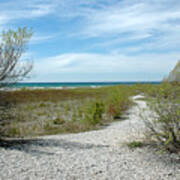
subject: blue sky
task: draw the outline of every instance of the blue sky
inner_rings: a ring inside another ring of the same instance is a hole
[[[29,59],[34,61],[34,68],[31,74],[31,78],[24,81],[42,82],[47,81],[51,82],[76,81],[154,81],[161,80],[175,65],[180,56],[180,0],[97,0],[6,0],[0,0],[0,29],[5,30],[10,28],[14,29],[25,26],[33,28],[34,34],[30,42],[27,52],[23,55],[22,59]]]

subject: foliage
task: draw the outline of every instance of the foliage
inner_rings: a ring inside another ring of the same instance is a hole
[[[104,106],[103,102],[99,101],[95,101],[93,102],[87,103],[84,107],[84,115],[83,122],[88,123],[92,125],[94,125],[99,124],[102,119],[102,117],[104,110]]]
[[[143,146],[143,143],[139,141],[133,141],[127,144],[127,145],[130,149],[139,148]]]
[[[130,89],[126,89],[125,87],[122,89],[121,89],[117,87],[117,88],[112,89],[112,90],[106,102],[107,106],[106,110],[107,112],[111,117],[116,118],[120,117],[125,110],[129,107],[130,103],[130,98],[129,100],[130,94],[127,93],[130,93]]]
[[[148,99],[148,97],[153,98],[158,98],[156,97],[165,98],[172,97],[176,98],[180,97],[180,87],[178,83],[171,83],[163,82],[163,83],[155,85],[148,84],[140,85],[136,85],[136,87],[135,88],[138,93],[138,94],[143,93]]]
[[[13,30],[3,31],[2,36],[2,41],[0,44],[0,84],[1,86],[7,84],[5,83],[10,83],[18,81],[23,79],[30,72],[32,68],[32,64],[30,63],[20,62],[21,57],[27,47],[27,44],[32,35],[32,30],[28,30],[25,26],[24,28],[20,28],[16,31]]]
[[[171,88],[170,94],[166,94],[166,90],[168,89],[161,89],[160,92],[161,92],[156,98],[149,101],[149,107],[150,109],[153,113],[148,117],[144,118],[144,121],[148,130],[148,135],[150,135],[152,139],[161,144],[163,148],[171,151],[175,151],[180,150],[180,102],[178,97],[177,99],[176,89],[176,87],[173,91]]]
[[[3,131],[3,127],[5,124],[9,124],[11,123],[13,118],[14,118],[13,113],[13,109],[15,105],[15,101],[10,100],[7,98],[7,94],[3,92],[0,91],[0,135],[1,135]]]
[[[25,78],[32,68],[32,63],[25,63],[25,61],[21,62],[20,61],[22,55],[25,51],[27,47],[27,44],[32,35],[32,31],[27,29],[25,26],[24,28],[20,28],[16,31],[11,30],[5,31],[2,32],[0,46],[0,87],[9,85]],[[15,118],[14,115],[14,111],[16,103],[16,99],[9,99],[6,92],[1,91],[0,94],[0,135],[4,130],[4,126],[5,124],[9,124]],[[14,131],[12,127],[12,132],[19,134],[19,132],[16,127]]]
[[[130,96],[135,92],[131,86],[118,86],[116,87],[86,88],[68,89],[64,90],[60,89],[36,89],[32,90],[28,89],[22,89],[14,91],[7,91],[3,92],[5,99],[9,102],[15,102],[15,106],[9,109],[10,114],[13,115],[10,119],[11,123],[10,124],[6,123],[3,126],[2,136],[21,137],[34,136],[38,135],[49,134],[66,133],[70,132],[72,133],[76,132],[85,131],[98,128],[102,125],[111,121],[118,117],[119,119],[122,114],[131,104]],[[115,113],[110,112],[111,105],[115,109]]]

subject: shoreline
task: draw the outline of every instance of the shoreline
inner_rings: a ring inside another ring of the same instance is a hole
[[[82,89],[89,88],[96,88],[107,87],[112,86],[114,85],[100,86],[95,86],[91,85],[93,86],[68,86],[52,87],[37,87],[39,86],[33,87],[8,87],[0,88],[0,91],[14,91],[29,90],[50,90],[48,89],[53,90],[66,90],[73,89],[84,88]]]
[[[8,86],[0,88],[0,91],[8,91],[27,90],[33,90],[42,89],[40,90],[49,89],[55,89],[64,90],[69,89],[88,88],[95,88],[108,87],[124,85],[128,86],[135,85],[140,85],[138,84],[145,85],[147,84],[152,85],[157,85],[161,84],[161,81],[148,81],[150,82],[144,81],[139,82],[137,81],[128,81],[126,82],[58,82],[39,82],[26,83],[28,82],[22,83],[18,83],[13,85],[9,85],[9,88]]]

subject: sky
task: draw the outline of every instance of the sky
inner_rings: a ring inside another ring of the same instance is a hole
[[[33,68],[30,78],[25,80],[29,82],[56,82],[99,81],[158,81],[163,79],[173,68],[180,58],[180,0],[82,0],[0,0],[0,30],[16,29],[25,26],[32,28],[34,33],[27,50],[21,59],[33,61]]]

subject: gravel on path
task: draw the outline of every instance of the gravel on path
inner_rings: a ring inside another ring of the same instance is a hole
[[[105,128],[100,130],[74,134],[46,136],[31,140],[19,140],[13,141],[12,146],[4,147],[0,147],[0,180],[7,180],[5,179],[14,180],[46,180],[53,179],[62,180],[180,180],[180,157],[174,154],[169,155],[165,154],[158,154],[156,150],[147,146],[131,150],[124,144],[135,139],[138,134],[138,129],[143,130],[144,126],[138,115],[138,114],[142,108],[146,108],[146,102],[137,99],[142,96],[135,96],[133,98],[137,105],[132,107],[127,113],[127,120],[116,122]]]

